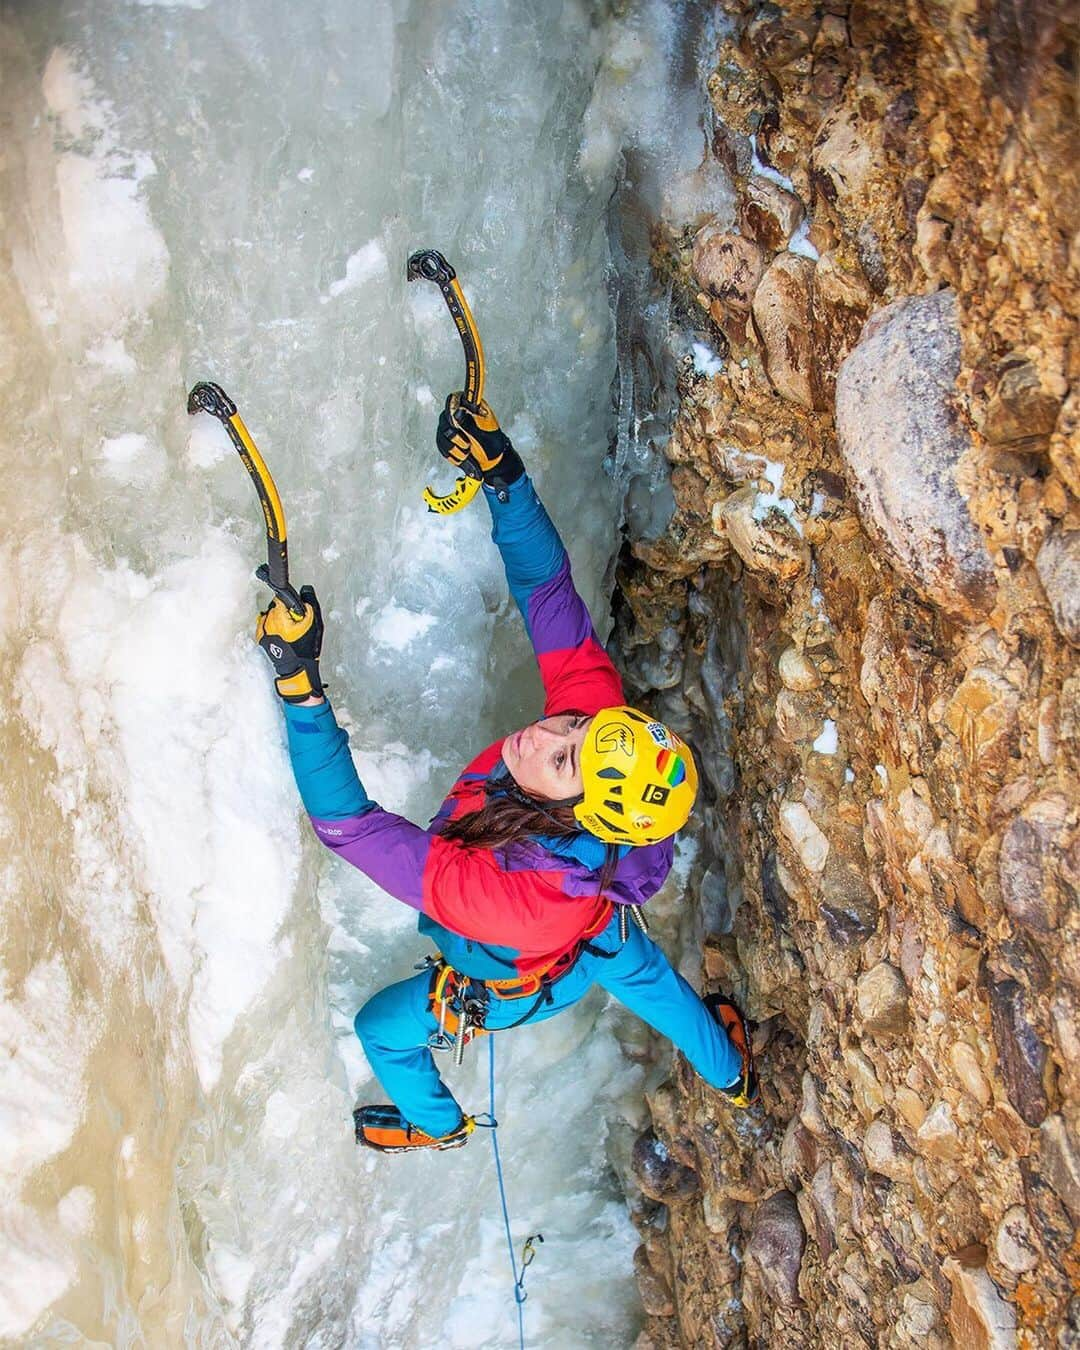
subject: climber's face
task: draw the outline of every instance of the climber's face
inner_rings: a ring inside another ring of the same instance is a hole
[[[579,754],[591,717],[579,714],[563,714],[541,719],[510,735],[503,741],[502,758],[515,782],[525,792],[534,797],[557,801],[579,796],[584,791]]]

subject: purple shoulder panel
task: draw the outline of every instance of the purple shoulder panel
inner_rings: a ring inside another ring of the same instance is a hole
[[[592,622],[586,606],[574,588],[569,558],[564,556],[563,564],[554,575],[533,590],[528,600],[528,624],[534,649],[538,655],[553,651],[561,651],[580,647],[591,636],[595,637]]]
[[[609,899],[618,904],[641,905],[659,890],[671,869],[673,858],[674,840],[668,839],[654,845],[634,847],[620,860],[615,876],[607,893]],[[572,861],[560,859],[560,864],[566,863],[562,887],[567,894],[577,896],[596,894],[598,874]]]
[[[320,840],[329,848],[364,873],[389,894],[418,910],[422,909],[424,871],[431,844],[430,834],[406,819],[377,807],[360,815],[336,820],[321,820],[311,816],[313,826]]]

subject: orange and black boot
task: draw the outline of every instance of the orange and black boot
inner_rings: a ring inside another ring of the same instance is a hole
[[[430,1136],[407,1122],[395,1106],[386,1105],[357,1106],[353,1113],[356,1143],[386,1153],[397,1153],[425,1149],[444,1150],[464,1146],[475,1127],[474,1118],[466,1116],[455,1130],[438,1137]]]
[[[725,1031],[731,1043],[740,1056],[742,1066],[739,1078],[728,1087],[721,1090],[735,1106],[747,1107],[758,1099],[759,1091],[758,1081],[754,1066],[749,1030],[743,1014],[732,1000],[721,994],[712,994],[705,998],[705,1005]]]

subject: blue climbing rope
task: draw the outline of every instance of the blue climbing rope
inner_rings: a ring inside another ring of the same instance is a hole
[[[495,1114],[495,1078],[494,1035],[488,1035],[489,1057],[489,1121],[497,1180],[499,1191],[506,1238],[514,1283],[514,1294],[517,1311],[520,1350],[525,1350],[524,1323],[524,1306],[527,1296],[524,1286],[525,1274],[535,1255],[534,1242],[538,1240],[543,1243],[542,1234],[537,1234],[527,1240],[524,1246],[520,1271],[514,1249],[507,1201],[497,1135],[497,1120]]]

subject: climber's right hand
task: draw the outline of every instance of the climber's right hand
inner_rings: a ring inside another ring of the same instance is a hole
[[[297,619],[279,598],[275,597],[268,608],[259,615],[254,638],[266,653],[275,670],[275,686],[279,695],[287,703],[301,703],[323,695],[324,687],[321,681],[318,664],[322,645],[324,626],[319,602],[313,587],[303,586],[298,593],[304,608],[303,616]]]
[[[475,413],[462,406],[460,392],[449,395],[439,419],[436,435],[436,444],[440,454],[471,477],[482,478],[485,484],[496,489],[500,495],[524,473],[524,465],[489,406],[483,401]]]

